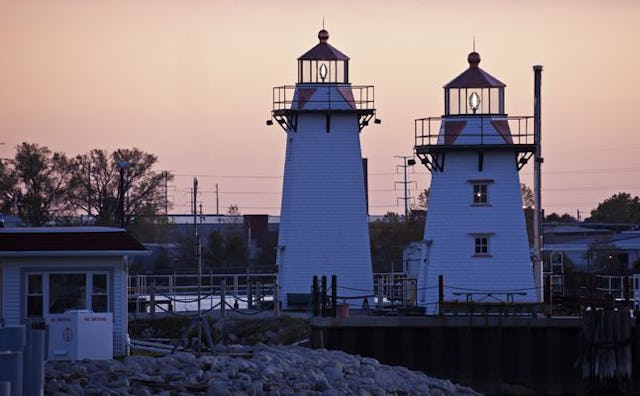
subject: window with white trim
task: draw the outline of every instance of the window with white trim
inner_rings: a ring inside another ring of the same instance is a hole
[[[43,280],[42,274],[29,274],[27,277],[27,317],[43,317]]]
[[[63,313],[68,310],[77,309],[86,309],[86,302],[87,298],[86,293],[86,281],[87,277],[85,273],[51,273],[49,276],[49,298],[48,313],[53,314]]]
[[[470,179],[466,181],[471,185],[472,198],[471,203],[472,206],[491,206],[489,195],[490,185],[495,181],[492,179]]]
[[[92,281],[91,288],[92,292],[91,297],[91,308],[93,312],[107,312],[108,306],[108,289],[107,274],[103,273],[93,273],[92,276]]]
[[[488,204],[488,183],[473,183],[473,204]]]
[[[475,255],[488,255],[489,253],[489,237],[487,236],[476,236],[475,239]]]
[[[88,309],[94,312],[109,312],[109,298],[110,294],[108,277],[108,273],[100,271],[90,272],[55,272],[31,272],[26,274],[26,316],[30,318],[44,317],[49,314],[57,314],[76,309]]]

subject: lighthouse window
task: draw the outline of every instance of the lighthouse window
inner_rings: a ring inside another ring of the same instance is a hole
[[[473,203],[476,204],[487,204],[488,202],[488,185],[484,183],[473,184]]]
[[[475,255],[487,255],[488,253],[488,236],[477,236],[479,237],[475,237]]]

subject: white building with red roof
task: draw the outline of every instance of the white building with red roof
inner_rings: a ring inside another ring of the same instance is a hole
[[[286,152],[277,258],[283,306],[287,308],[290,295],[310,295],[313,276],[337,276],[340,296],[353,297],[372,293],[373,285],[367,218],[367,208],[363,164],[360,142],[360,131],[373,119],[376,124],[373,86],[352,86],[349,79],[349,58],[328,43],[329,35],[323,28],[318,35],[319,43],[298,59],[298,83],[294,86],[274,87],[272,118],[286,131]],[[351,300],[353,304],[361,305],[363,298]]]
[[[43,326],[48,317],[74,310],[112,314],[113,332],[112,340],[93,340],[93,342],[112,342],[114,356],[126,355],[127,345],[127,275],[128,257],[148,254],[147,249],[123,229],[102,227],[45,227],[41,228],[0,228],[0,323],[5,326],[24,324],[31,326]]]
[[[431,185],[424,237],[418,280],[418,304],[426,307],[429,313],[437,312],[439,295],[439,275],[444,279],[444,301],[503,302],[535,302],[537,298],[520,188],[519,170],[531,158],[535,151],[532,117],[511,117],[506,114],[504,97],[505,85],[479,67],[480,55],[473,51],[468,57],[469,68],[444,87],[444,116],[416,119],[416,154],[431,172]]]

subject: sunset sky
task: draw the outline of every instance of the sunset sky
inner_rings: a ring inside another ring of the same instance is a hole
[[[177,176],[169,192],[176,213],[187,213],[192,177],[199,177],[204,212],[215,213],[215,183],[219,184],[221,213],[231,204],[237,204],[242,213],[279,214],[285,143],[284,133],[278,126],[265,127],[271,109],[272,87],[296,82],[296,58],[315,45],[324,16],[331,44],[350,56],[351,83],[375,85],[377,113],[383,124],[367,127],[361,135],[363,155],[369,159],[370,213],[402,212],[401,190],[394,191],[394,181],[400,181],[395,155],[411,155],[414,141],[413,119],[443,114],[442,86],[466,69],[474,35],[482,61],[479,66],[507,84],[506,107],[509,115],[533,115],[533,64],[543,64],[543,205],[547,212],[580,212],[584,218],[599,202],[619,191],[640,195],[640,120],[640,2],[636,0],[604,1],[348,1],[329,0],[315,1],[7,1],[0,3],[0,127],[0,158],[13,157],[15,146],[26,140],[72,156],[97,148],[136,147],[159,156],[159,170],[170,170]],[[429,185],[427,168],[416,166],[410,178],[418,183],[412,195]],[[532,164],[520,172],[524,182],[531,185]]]

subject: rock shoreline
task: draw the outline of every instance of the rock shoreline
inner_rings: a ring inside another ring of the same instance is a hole
[[[233,345],[216,347],[216,354],[197,357],[189,353],[181,352],[160,357],[140,356],[129,356],[122,360],[63,362],[49,361],[45,368],[45,394],[50,395],[200,395],[346,395],[432,395],[436,396],[455,395],[480,395],[471,389],[448,381],[429,377],[423,373],[398,366],[393,367],[381,364],[375,359],[352,355],[339,351],[288,346],[273,346],[258,344],[254,346]]]

